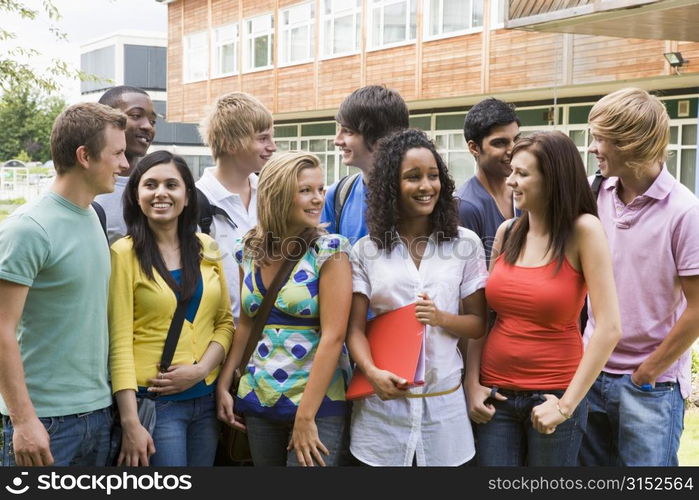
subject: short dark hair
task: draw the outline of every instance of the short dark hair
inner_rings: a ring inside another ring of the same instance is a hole
[[[126,85],[122,85],[113,87],[105,92],[100,98],[98,102],[114,108],[119,108],[122,102],[122,95],[128,93],[138,93],[150,97],[146,91],[140,88]]]
[[[86,102],[70,106],[60,113],[53,123],[50,140],[52,158],[57,174],[62,175],[77,163],[76,150],[81,146],[85,146],[89,154],[95,157],[99,157],[105,145],[105,137],[104,132],[107,126],[111,126],[120,130],[126,130],[127,116],[119,110],[95,102]]]
[[[369,85],[356,90],[344,99],[335,118],[340,125],[355,131],[363,136],[366,146],[371,150],[380,139],[387,136],[396,131],[409,128],[409,113],[406,103],[397,91],[378,85]]]
[[[551,251],[553,259],[557,260],[556,270],[560,269],[565,255],[565,246],[573,231],[576,219],[581,215],[586,213],[597,216],[597,204],[588,182],[584,165],[575,143],[564,133],[557,131],[538,132],[519,140],[513,148],[512,157],[522,151],[527,151],[535,157],[543,178],[545,202],[547,207],[546,222],[550,235],[547,251]],[[503,248],[505,262],[513,265],[517,260],[524,247],[529,226],[529,217],[525,214],[518,218]]]
[[[183,299],[187,299],[194,294],[197,283],[202,250],[202,245],[196,234],[198,218],[198,208],[195,184],[192,174],[185,161],[181,156],[162,150],[148,154],[143,157],[129,177],[123,196],[123,214],[127,229],[127,234],[132,238],[134,251],[143,272],[149,279],[154,280],[153,267],[173,289],[179,290]],[[142,175],[154,166],[173,163],[183,179],[189,201],[178,218],[178,237],[180,245],[182,268],[181,286],[177,284],[166,267],[147,219],[138,202],[138,188]]]
[[[480,148],[483,139],[490,133],[491,129],[497,126],[507,125],[514,122],[519,126],[521,123],[515,112],[515,106],[492,97],[479,102],[470,109],[465,117],[464,126],[464,136],[466,141],[473,140]]]
[[[439,243],[454,238],[458,235],[458,214],[453,198],[455,185],[442,158],[438,153],[434,144],[422,130],[408,129],[396,133],[380,141],[375,159],[375,167],[370,174],[367,184],[367,205],[366,220],[370,236],[379,248],[386,248],[390,251],[397,242],[398,235],[396,231],[396,227],[401,217],[400,210],[400,175],[402,163],[406,153],[413,148],[426,148],[432,153],[439,171],[440,191],[437,202],[429,218]]]

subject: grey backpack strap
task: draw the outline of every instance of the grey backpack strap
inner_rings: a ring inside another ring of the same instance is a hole
[[[335,227],[335,231],[339,233],[340,220],[349,194],[355,184],[362,174],[356,173],[352,175],[344,177],[339,181],[335,191],[334,204]]]

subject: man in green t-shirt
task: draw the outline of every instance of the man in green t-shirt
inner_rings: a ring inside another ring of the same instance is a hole
[[[51,135],[51,151],[57,175],[49,191],[38,199],[20,208],[0,225],[0,412],[3,416],[3,442],[2,465],[36,466],[55,465],[106,465],[110,455],[111,393],[108,378],[108,355],[107,304],[110,264],[108,245],[96,213],[90,205],[96,194],[113,191],[118,174],[129,167],[124,154],[126,117],[122,112],[96,102],[71,105],[56,118]]]

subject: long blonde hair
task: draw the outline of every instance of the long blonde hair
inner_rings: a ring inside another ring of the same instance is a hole
[[[264,262],[270,255],[276,243],[280,243],[283,238],[297,237],[301,235],[289,234],[288,218],[294,203],[294,198],[298,189],[298,178],[301,171],[307,168],[320,168],[319,159],[314,155],[301,151],[290,151],[275,156],[263,168],[260,174],[257,190],[257,225],[246,234],[244,238],[245,252],[255,260]],[[325,231],[319,226],[312,233],[316,235]]]
[[[626,166],[632,169],[638,178],[642,174],[641,170],[650,162],[661,162],[665,160],[670,134],[669,117],[664,104],[656,97],[641,89],[635,88],[625,88],[604,96],[594,105],[589,114],[589,123],[593,132],[616,143],[615,147],[621,152],[627,154]]]

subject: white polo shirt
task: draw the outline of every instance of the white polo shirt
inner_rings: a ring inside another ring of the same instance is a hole
[[[215,167],[210,167],[205,169],[201,178],[196,182],[196,186],[204,193],[210,202],[224,210],[237,226],[237,229],[221,216],[214,216],[210,235],[218,244],[223,260],[222,262],[231,300],[233,316],[237,325],[239,315],[240,301],[239,269],[233,255],[233,247],[237,239],[243,236],[257,224],[256,206],[258,177],[254,173],[249,176],[251,191],[250,203],[246,209],[239,194],[228,191],[213,174]]]

